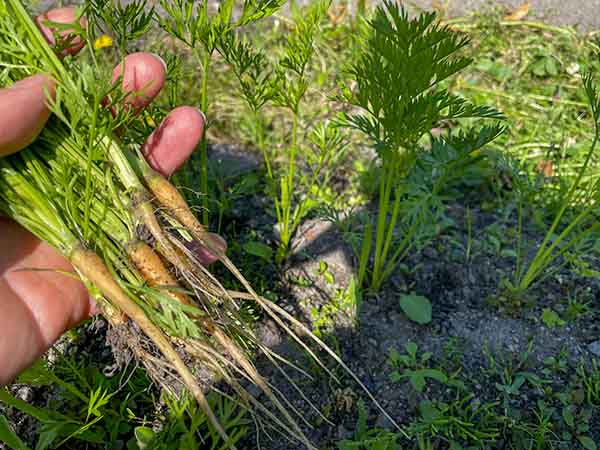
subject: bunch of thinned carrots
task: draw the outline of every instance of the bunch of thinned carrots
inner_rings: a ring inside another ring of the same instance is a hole
[[[22,152],[0,160],[0,210],[52,245],[68,258],[99,304],[104,315],[114,328],[124,336],[130,353],[146,366],[152,376],[166,387],[172,386],[167,380],[177,379],[194,396],[214,427],[227,443],[228,436],[207,403],[204,390],[211,388],[215,379],[226,382],[236,393],[242,406],[250,409],[287,437],[297,439],[313,449],[296,420],[305,420],[258,372],[249,358],[249,352],[259,350],[280,369],[282,364],[300,370],[261,344],[240,315],[237,300],[252,299],[333,377],[311,349],[292,331],[292,327],[324,350],[364,388],[360,381],[335,354],[303,325],[278,306],[258,296],[224,252],[222,242],[202,226],[176,188],[139,156],[139,145],[125,144],[119,135],[133,114],[125,108],[117,112],[105,101],[113,97],[115,104],[124,98],[111,82],[103,81],[92,51],[86,63],[70,56],[62,62],[56,55],[62,51],[48,44],[19,0],[0,0],[0,87],[6,87],[27,76],[42,72],[51,75],[56,83],[56,94],[48,99],[53,116],[37,140]],[[229,269],[247,290],[243,293],[227,291],[205,268],[192,248],[199,244],[203,246]],[[247,393],[242,384],[243,379],[256,385],[269,397],[274,412]]]

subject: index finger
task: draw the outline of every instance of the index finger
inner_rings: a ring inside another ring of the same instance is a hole
[[[5,124],[0,129],[0,156],[5,156],[20,150],[33,142],[43,128],[50,114],[47,104],[47,97],[55,95],[54,82],[47,75],[39,74],[19,81],[7,89],[0,89],[0,123]],[[74,8],[59,8],[48,12],[38,17],[36,21],[42,33],[50,44],[55,44],[55,29],[48,25],[48,21],[68,24],[73,23],[78,19]],[[77,36],[69,42],[70,46],[64,49],[59,56],[77,53],[84,45],[83,40]],[[70,32],[69,30],[64,30],[59,33],[63,38],[67,38]],[[80,24],[85,27],[85,19],[79,18]]]

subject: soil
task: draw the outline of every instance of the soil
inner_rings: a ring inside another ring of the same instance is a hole
[[[331,325],[327,331],[327,342],[339,351],[343,358],[398,423],[406,425],[415,417],[412,412],[420,400],[436,398],[441,393],[433,389],[415,397],[409,384],[391,382],[390,349],[403,353],[405,344],[411,340],[418,345],[419,352],[433,352],[433,360],[443,367],[448,361],[448,346],[454,346],[461,356],[459,365],[464,379],[471,380],[477,397],[495,399],[494,378],[483,370],[488,366],[486,352],[498,359],[517,359],[531,349],[525,368],[537,373],[543,366],[545,359],[562,353],[574,365],[583,360],[587,363],[600,356],[593,353],[600,335],[600,324],[591,316],[551,330],[540,321],[543,308],[561,309],[561,303],[570,295],[585,295],[596,307],[600,307],[600,282],[589,279],[570,279],[565,272],[532,291],[535,305],[521,309],[514,317],[487,301],[497,293],[500,281],[512,267],[510,260],[485,251],[483,247],[467,262],[463,251],[451,250],[449,234],[444,234],[421,252],[410,256],[406,264],[415,271],[397,271],[381,294],[365,298],[357,318],[347,311],[340,311],[331,318]],[[313,311],[329,304],[337,289],[347,287],[354,270],[352,253],[341,234],[328,223],[314,220],[306,224],[298,240],[303,241],[302,250],[286,273],[309,280],[310,287],[288,286],[290,294],[284,301],[288,310],[308,323],[313,322]],[[320,446],[352,436],[357,418],[356,400],[365,394],[339,370],[335,373],[343,376],[340,386],[329,384],[318,370],[315,383],[298,377],[298,383],[320,411],[328,411],[334,426],[324,424],[306,432]],[[433,321],[425,326],[410,322],[399,308],[399,296],[410,292],[426,296],[433,304]],[[485,240],[487,226],[502,221],[500,213],[473,210],[473,237],[480,242]],[[468,238],[464,206],[456,204],[449,207],[449,214],[457,225],[451,230],[452,240],[466,244]],[[305,354],[270,332],[270,339],[284,356],[302,367],[309,366]],[[264,370],[279,389],[304,413],[309,409],[285,380],[265,365]],[[368,407],[368,424],[393,430],[392,424],[371,403]],[[270,442],[266,440],[260,444],[267,450],[301,449],[286,442]],[[335,284],[329,284],[318,274],[320,262],[324,260],[335,278]],[[537,399],[527,392],[520,400],[530,408]],[[600,418],[597,414],[592,431],[600,443]],[[570,375],[555,374],[557,386],[566,385]],[[530,239],[539,241],[541,237],[533,229],[528,232]],[[313,413],[309,420],[319,424],[319,417]]]

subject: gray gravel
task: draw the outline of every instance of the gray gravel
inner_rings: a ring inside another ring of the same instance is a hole
[[[557,25],[566,25],[575,27],[581,31],[590,31],[600,29],[600,0],[531,0],[530,17]],[[509,11],[524,3],[525,0],[437,0],[438,4],[444,4],[444,1],[448,2],[448,14],[452,16],[461,16],[476,11],[481,11],[493,8],[499,8]],[[436,3],[435,0],[414,0],[406,3],[413,3],[419,7],[427,9]]]
[[[580,31],[591,31],[600,29],[600,0],[531,0],[530,17],[557,25],[566,25],[575,27]],[[497,8],[511,10],[524,3],[524,0],[404,0],[403,4],[414,5],[418,8],[429,9],[434,5],[447,3],[449,16],[460,16],[475,11],[482,11]],[[56,0],[29,0],[41,10],[47,9],[53,5],[60,3]],[[79,3],[77,0],[65,1],[62,3]],[[353,4],[357,0],[351,0]]]

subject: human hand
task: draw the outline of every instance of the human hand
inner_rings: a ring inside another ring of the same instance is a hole
[[[0,217],[0,337],[0,385],[8,383],[21,371],[36,360],[66,331],[94,313],[94,306],[82,282],[60,272],[74,272],[69,262],[55,250],[9,219]],[[55,91],[52,79],[44,75],[36,75],[16,83],[9,88],[0,91],[0,157],[19,151],[32,142],[43,128],[50,114],[45,99]],[[187,159],[201,138],[204,125],[203,115],[195,108],[181,106],[170,113],[144,145],[143,151],[152,167],[164,175],[170,175]],[[141,109],[151,102],[164,85],[166,74],[164,62],[158,57],[147,53],[136,53],[124,58],[125,69],[118,65],[114,72],[114,81],[123,73],[123,89],[127,92],[136,91],[136,95],[127,100],[135,109]],[[54,34],[44,24],[47,20],[63,23],[73,23],[76,19],[75,10],[70,7],[53,10],[38,18],[37,22],[47,39],[52,42]],[[84,44],[76,39],[65,53],[76,53]],[[205,262],[212,262],[207,254]],[[45,270],[26,270],[33,268]]]

